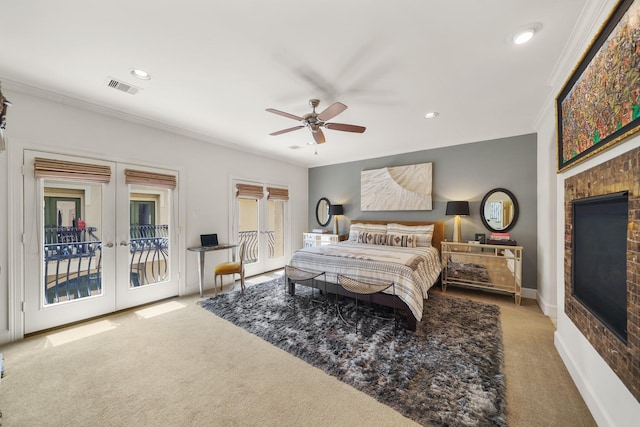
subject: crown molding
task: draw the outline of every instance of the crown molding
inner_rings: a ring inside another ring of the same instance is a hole
[[[583,8],[566,44],[564,46],[547,81],[547,86],[551,88],[550,92],[541,109],[538,113],[534,122],[534,128],[539,129],[547,114],[547,110],[550,105],[554,106],[557,95],[560,91],[569,75],[573,71],[583,55],[592,42],[616,4],[618,0],[609,0],[605,1],[597,0],[587,0]]]
[[[258,154],[256,149],[242,146],[221,139],[157,121],[133,114],[125,112],[77,98],[47,89],[23,83],[0,76],[0,80],[4,88],[10,90],[64,105],[79,109],[137,124],[177,135],[183,136],[194,140],[211,144],[231,150],[253,155]],[[270,159],[300,167],[309,167],[309,166],[277,157],[271,153],[260,151],[259,155]]]

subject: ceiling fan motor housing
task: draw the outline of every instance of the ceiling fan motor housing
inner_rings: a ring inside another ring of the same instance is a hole
[[[270,135],[278,135],[296,130],[306,126],[311,131],[315,141],[318,144],[324,143],[325,139],[321,127],[342,131],[361,133],[365,131],[365,127],[360,126],[325,122],[340,114],[348,107],[340,102],[336,102],[320,113],[315,112],[321,100],[315,99],[310,99],[309,104],[312,108],[312,112],[301,117],[275,109],[269,108],[266,111],[289,118],[301,121],[302,125],[286,129],[271,133]]]

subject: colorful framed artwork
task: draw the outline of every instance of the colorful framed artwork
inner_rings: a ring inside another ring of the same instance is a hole
[[[640,129],[640,0],[622,0],[617,3],[609,17],[597,34],[556,99],[557,127],[557,145],[558,173],[565,170],[629,137]]]

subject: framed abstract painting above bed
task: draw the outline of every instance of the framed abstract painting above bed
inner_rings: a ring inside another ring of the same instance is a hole
[[[415,330],[423,315],[423,304],[431,287],[438,283],[441,270],[440,243],[444,238],[444,222],[406,222],[352,221],[348,240],[335,244],[302,249],[295,252],[289,265],[300,270],[326,275],[326,282],[333,284],[338,283],[338,274],[368,283],[377,284],[395,284],[393,291],[389,290],[371,296],[371,302],[400,310],[406,315],[408,329]],[[289,294],[295,294],[295,283],[287,278]],[[340,295],[350,295],[341,288]]]
[[[640,130],[640,0],[620,0],[592,42],[561,91],[556,100],[557,128],[557,171],[561,172],[622,141]]]

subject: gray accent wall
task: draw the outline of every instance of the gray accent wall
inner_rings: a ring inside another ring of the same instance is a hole
[[[446,202],[453,200],[465,200],[470,202],[471,215],[462,219],[462,241],[473,240],[476,233],[490,234],[480,219],[480,204],[485,194],[493,188],[506,188],[514,194],[519,206],[519,215],[516,225],[508,232],[523,248],[523,287],[536,289],[537,284],[537,134],[524,135],[389,156],[314,168],[309,168],[309,229],[319,228],[315,215],[316,202],[322,197],[327,197],[333,204],[344,204],[345,215],[339,218],[340,233],[346,233],[351,220],[445,221],[445,238],[452,240],[454,219],[445,215]],[[388,167],[415,164],[433,162],[433,209],[429,211],[360,211],[360,171]],[[333,221],[326,227],[333,231]]]

